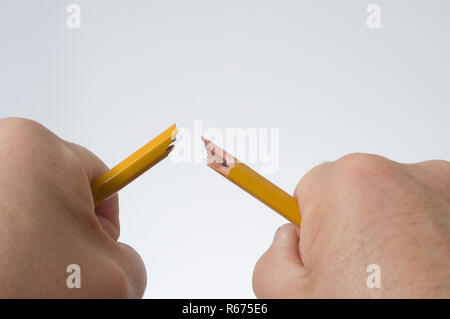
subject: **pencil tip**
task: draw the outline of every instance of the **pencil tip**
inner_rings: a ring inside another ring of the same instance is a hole
[[[206,164],[211,168],[226,176],[233,166],[236,160],[222,149],[203,136],[201,138],[205,145],[207,155],[206,158]]]
[[[211,141],[207,139],[203,136],[201,138],[204,143],[205,143],[205,147],[206,146],[211,143]]]

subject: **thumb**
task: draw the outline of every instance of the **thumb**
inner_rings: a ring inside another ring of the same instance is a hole
[[[257,298],[300,298],[307,297],[306,292],[309,282],[308,274],[303,265],[299,251],[299,228],[292,224],[285,224],[277,230],[272,244],[262,257],[258,261],[254,269],[253,276],[253,289]]]

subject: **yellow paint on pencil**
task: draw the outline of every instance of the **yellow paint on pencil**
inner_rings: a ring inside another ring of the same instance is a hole
[[[246,165],[235,158],[219,147],[208,140],[203,138],[208,154],[208,166],[210,167],[247,192],[277,212],[291,222],[299,226],[301,221],[301,216],[298,205],[297,199],[290,195]]]
[[[162,160],[167,157],[173,147],[171,144],[175,139],[178,130],[174,124],[116,166],[95,180],[91,185],[91,187],[96,208],[101,202],[106,200],[112,196],[135,179]]]
[[[230,170],[226,178],[274,210],[294,224],[299,225],[301,220],[297,199],[290,195],[246,165],[238,161]]]

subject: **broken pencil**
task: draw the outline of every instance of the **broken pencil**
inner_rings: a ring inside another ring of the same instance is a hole
[[[135,179],[152,167],[168,156],[174,147],[172,143],[175,141],[175,137],[178,132],[175,124],[174,124],[127,158],[113,168],[94,180],[91,186],[95,207],[112,196]]]
[[[296,225],[300,225],[301,217],[298,206],[297,199],[290,195],[237,159],[207,139],[202,137],[204,143],[207,151],[207,158],[208,166],[225,177],[238,186],[259,200]]]

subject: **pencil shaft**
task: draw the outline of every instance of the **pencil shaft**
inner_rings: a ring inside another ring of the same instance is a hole
[[[268,206],[293,223],[299,225],[301,219],[298,206],[298,203],[296,199],[262,176],[243,163],[237,162],[233,168],[231,169],[226,177],[231,181]]]
[[[109,198],[142,174],[162,160],[167,157],[172,149],[171,143],[175,140],[175,136],[178,131],[175,125],[173,125],[166,130],[113,168],[95,180],[91,185],[94,201],[96,207],[102,202]]]
[[[298,205],[297,199],[290,195],[246,165],[235,158],[219,147],[203,137],[208,156],[208,166],[213,169],[250,194],[277,212],[296,225],[300,225],[301,220],[301,216]]]

